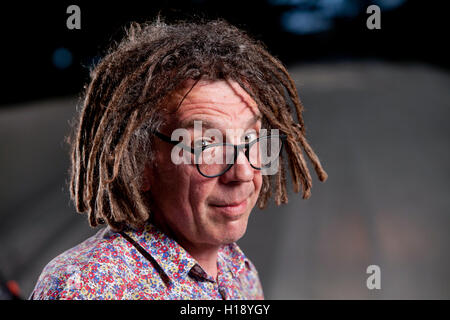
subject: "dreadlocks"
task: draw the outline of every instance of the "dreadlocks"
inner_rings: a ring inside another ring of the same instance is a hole
[[[180,22],[168,25],[159,18],[152,23],[142,24],[132,23],[124,39],[113,47],[91,72],[91,80],[84,93],[84,101],[72,140],[71,196],[79,213],[88,212],[90,226],[106,223],[118,231],[127,225],[139,228],[149,217],[149,198],[141,189],[143,170],[153,158],[151,132],[158,129],[164,122],[164,103],[169,95],[189,79],[223,80],[228,79],[234,80],[256,101],[263,116],[263,128],[276,129],[287,135],[286,152],[288,162],[281,155],[278,173],[272,176],[264,175],[258,202],[259,209],[265,208],[273,192],[276,204],[287,203],[286,177],[285,168],[289,167],[293,183],[293,189],[297,194],[302,187],[303,199],[310,198],[312,179],[305,160],[305,153],[311,161],[320,181],[326,181],[327,175],[305,137],[305,128],[302,116],[303,107],[299,99],[295,85],[282,63],[267,52],[263,44],[251,38],[242,31],[222,20],[203,22]]]

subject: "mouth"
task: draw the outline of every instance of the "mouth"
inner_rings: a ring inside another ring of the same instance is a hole
[[[245,199],[243,199],[243,200],[231,202],[222,202],[214,204],[212,204],[212,206],[221,207],[226,207],[231,206],[229,207],[237,206],[241,204],[247,200]]]
[[[217,212],[218,211],[229,218],[234,219],[241,217],[245,212],[246,212],[248,199],[245,199],[241,201],[236,201],[228,203],[213,204],[209,205],[214,208]]]

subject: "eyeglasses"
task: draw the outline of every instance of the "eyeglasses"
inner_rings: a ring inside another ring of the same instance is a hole
[[[200,174],[205,177],[212,178],[220,176],[227,172],[236,162],[240,151],[243,150],[245,156],[253,169],[259,170],[268,169],[278,160],[286,135],[274,135],[262,136],[247,143],[237,145],[226,143],[212,143],[207,145],[196,147],[188,146],[178,141],[172,141],[172,138],[157,131],[152,132],[159,138],[164,141],[177,146],[191,153],[195,158],[194,162]]]

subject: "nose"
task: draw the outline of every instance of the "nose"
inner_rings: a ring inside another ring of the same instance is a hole
[[[248,182],[253,180],[255,172],[255,170],[250,164],[248,160],[245,156],[243,150],[240,150],[236,160],[232,167],[220,177],[223,183],[238,182]]]

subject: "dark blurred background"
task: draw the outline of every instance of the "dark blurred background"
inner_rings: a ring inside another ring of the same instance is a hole
[[[111,42],[119,40],[131,21],[143,22],[154,19],[159,12],[168,21],[197,18],[224,18],[265,43],[270,52],[286,64],[295,81],[304,105],[308,137],[329,175],[329,180],[323,184],[315,178],[311,200],[305,200],[291,191],[289,205],[253,211],[246,236],[238,242],[258,268],[267,299],[450,299],[449,193],[449,144],[450,88],[448,34],[445,3],[404,0],[359,1],[355,0],[165,1],[128,1],[122,2],[61,1],[57,3],[15,2],[2,9],[0,21],[2,70],[3,79],[0,100],[0,277],[23,298],[28,297],[43,267],[54,257],[93,234],[84,216],[77,215],[69,199],[67,184],[69,161],[68,148],[64,141],[70,130],[70,124],[80,104],[79,97],[89,78],[89,69],[103,56]],[[69,30],[66,25],[68,6],[74,4],[81,8],[81,30]],[[366,8],[374,3],[381,8],[381,29],[368,30]],[[381,270],[381,289],[369,290],[366,285],[368,265],[379,265]]]

